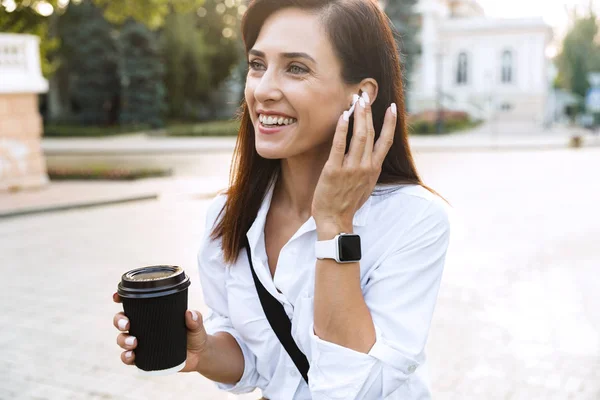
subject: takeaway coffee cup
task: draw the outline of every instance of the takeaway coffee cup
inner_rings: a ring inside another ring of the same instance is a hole
[[[122,300],[124,311],[130,322],[129,334],[137,338],[137,346],[135,350],[135,364],[142,374],[151,375],[167,375],[178,372],[184,368],[187,354],[187,331],[185,321],[185,313],[187,309],[188,289],[190,282],[189,278],[181,267],[175,266],[160,265],[135,269],[123,274],[118,285],[118,293]]]

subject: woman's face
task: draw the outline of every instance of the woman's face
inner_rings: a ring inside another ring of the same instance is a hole
[[[255,132],[257,152],[266,159],[283,159],[310,152],[329,153],[329,149],[338,120],[344,110],[349,108],[352,98],[352,89],[341,80],[341,66],[327,35],[316,16],[300,9],[288,8],[275,13],[266,20],[254,45],[248,55],[249,69],[245,91],[245,97]]]

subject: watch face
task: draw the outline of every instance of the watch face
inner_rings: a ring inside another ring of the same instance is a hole
[[[340,261],[344,262],[353,261],[360,261],[361,257],[361,243],[359,235],[345,235],[340,237],[338,241],[339,251],[339,257]]]

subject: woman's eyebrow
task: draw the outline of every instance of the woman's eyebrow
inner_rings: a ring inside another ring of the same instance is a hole
[[[304,58],[309,60],[316,64],[317,64],[316,60],[312,57],[306,53],[302,52],[283,52],[285,53],[280,53],[280,56],[286,58]],[[265,58],[265,53],[259,50],[253,49],[249,50],[249,54],[264,58]]]

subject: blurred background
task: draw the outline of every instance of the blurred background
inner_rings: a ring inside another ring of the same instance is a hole
[[[226,188],[238,126],[235,116],[243,96],[247,65],[240,34],[240,22],[248,2],[239,0],[0,0],[0,272],[3,284],[0,293],[0,399],[258,399],[260,392],[238,396],[223,393],[201,376],[142,377],[120,363],[112,317],[121,308],[110,300],[122,273],[143,265],[169,264],[182,265],[192,278],[189,307],[204,311],[196,262],[207,206],[219,190]],[[400,34],[398,43],[403,62],[411,145],[423,179],[453,204],[453,237],[428,345],[431,385],[435,399],[600,399],[600,189],[600,78],[599,1],[587,0],[391,0],[379,2]]]

